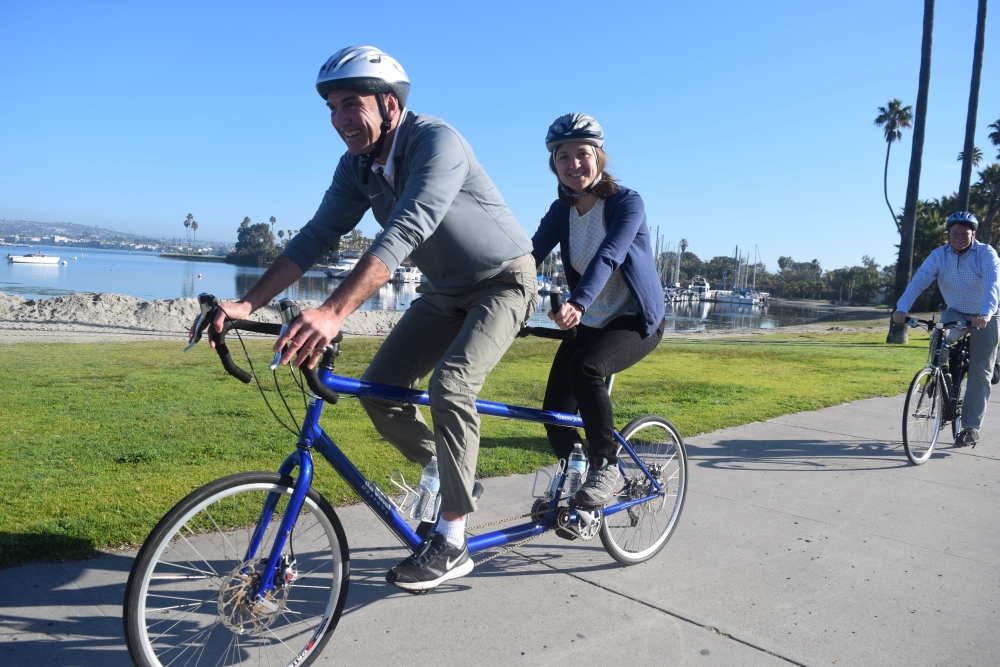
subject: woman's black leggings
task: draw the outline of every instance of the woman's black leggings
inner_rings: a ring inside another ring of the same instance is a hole
[[[636,315],[627,315],[615,319],[600,329],[578,325],[576,338],[561,342],[551,368],[542,409],[572,414],[578,410],[583,422],[589,445],[588,456],[616,461],[618,446],[613,437],[615,425],[612,403],[605,386],[604,379],[633,365],[649,354],[663,338],[663,324],[651,335],[644,337],[645,325],[641,317]],[[567,460],[575,443],[582,441],[576,428],[551,425],[546,425],[547,434],[556,456]]]

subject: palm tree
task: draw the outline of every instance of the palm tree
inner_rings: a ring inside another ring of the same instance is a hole
[[[900,141],[902,137],[902,128],[911,128],[912,112],[912,106],[902,106],[901,100],[893,98],[885,107],[878,107],[879,114],[874,121],[875,126],[883,128],[887,145],[887,149],[884,172],[884,194],[886,202],[898,231],[900,227],[895,213],[888,199],[887,192],[887,175],[891,145],[895,141]]]
[[[190,228],[193,221],[193,215],[189,213],[183,223],[186,229],[186,239],[188,243],[190,252]]]
[[[972,76],[971,81],[964,148],[964,153],[967,159],[963,160],[958,201],[959,210],[968,210],[974,153],[974,139],[983,59],[987,0],[979,0]]]
[[[991,142],[996,147],[1000,148],[1000,118],[997,121],[987,126],[993,130],[988,136]],[[998,152],[997,159],[1000,159],[1000,152]]]
[[[972,154],[972,166],[977,167],[981,164],[983,160],[983,156],[982,152],[978,147],[974,147]],[[964,161],[964,150],[958,153],[957,161],[962,162]]]
[[[198,224],[197,221],[192,220],[191,225],[192,234],[192,238],[196,246],[196,232],[198,228]]]
[[[282,229],[277,232],[277,235],[279,239],[279,243],[282,242],[285,235],[285,233]]]
[[[271,226],[272,233],[273,235],[274,226],[276,223],[276,218],[273,216],[271,216],[269,221]]]
[[[901,297],[912,277],[913,269],[913,251],[917,203],[919,196],[919,186],[925,130],[930,73],[934,14],[934,0],[924,0],[924,6],[918,91],[913,127],[913,137],[906,195],[901,222],[898,226],[900,233],[900,240],[894,287],[895,301]],[[887,343],[904,344],[908,342],[908,327],[892,323],[886,339]]]

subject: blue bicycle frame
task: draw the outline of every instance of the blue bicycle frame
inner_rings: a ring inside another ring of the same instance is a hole
[[[295,482],[256,595],[262,596],[275,586],[274,581],[281,563],[281,555],[310,486],[313,472],[312,451],[317,450],[355,491],[398,539],[413,551],[423,542],[399,513],[383,491],[364,476],[321,428],[318,422],[325,401],[311,395],[295,452],[288,456],[279,468],[279,474],[290,475],[298,467],[299,474]],[[427,392],[367,382],[336,375],[325,369],[318,376],[325,386],[340,394],[382,399],[394,402],[430,406]],[[479,414],[531,422],[576,427],[583,427],[582,419],[577,415],[478,400],[474,403]],[[470,537],[467,544],[470,554],[536,536],[555,526],[555,513],[551,511],[536,520],[508,528]],[[602,515],[611,515],[656,498],[662,491],[662,485],[648,470],[617,430],[613,434],[621,447],[650,481],[649,491],[646,496],[607,506],[602,511]],[[271,493],[266,502],[247,551],[245,563],[255,556],[278,501],[278,493]],[[558,492],[549,504],[550,511],[558,505],[560,496]],[[571,519],[576,520],[575,511],[571,509]]]

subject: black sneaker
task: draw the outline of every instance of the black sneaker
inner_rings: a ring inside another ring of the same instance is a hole
[[[974,448],[978,442],[979,438],[978,430],[971,428],[963,428],[956,438],[955,443],[956,447],[963,447],[970,446]]]
[[[431,522],[421,521],[415,530],[416,534],[422,541],[426,541],[433,531],[436,522]],[[474,484],[471,494],[474,500],[478,501],[484,492],[484,488],[481,483],[477,480]]]
[[[386,581],[402,589],[409,591],[424,591],[436,587],[446,581],[467,575],[474,569],[474,562],[470,559],[466,540],[460,549],[449,543],[443,534],[435,532],[428,541],[424,542],[415,553],[387,572]]]

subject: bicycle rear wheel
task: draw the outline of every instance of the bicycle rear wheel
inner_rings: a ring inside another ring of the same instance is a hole
[[[636,418],[620,432],[646,468],[655,474],[664,492],[650,500],[603,518],[600,535],[604,547],[615,560],[626,565],[641,563],[655,556],[664,546],[677,526],[686,495],[687,469],[686,451],[678,431],[670,421],[658,415],[647,415]],[[650,484],[646,476],[627,453],[620,451],[618,461],[624,477],[624,487],[617,497],[618,502],[647,496]]]
[[[133,565],[125,591],[124,622],[127,647],[134,662],[142,667],[173,665],[307,665],[313,662],[333,633],[346,601],[349,579],[349,554],[343,530],[331,505],[311,488],[285,546],[285,561],[276,578],[285,583],[256,605],[250,597],[259,582],[294,484],[293,478],[274,473],[256,472],[237,474],[214,481],[192,492],[164,516],[144,543]],[[248,548],[263,507],[271,494],[277,494],[277,503],[256,553],[247,558]]]
[[[939,435],[944,408],[942,387],[933,368],[924,368],[917,373],[912,381],[904,404],[903,425],[903,440],[905,453],[912,464],[919,465],[928,460]]]

